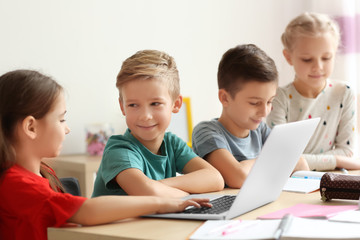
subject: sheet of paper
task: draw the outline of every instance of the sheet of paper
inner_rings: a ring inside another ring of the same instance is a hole
[[[212,231],[216,228],[223,226],[232,220],[208,220],[193,234],[188,238],[191,240],[199,240],[220,239],[218,240],[225,239],[247,239],[251,240],[258,239],[273,239],[274,234],[281,220],[268,220],[264,221],[258,220],[245,220],[239,225],[243,224],[245,226],[230,234],[223,235],[219,232],[215,233]],[[250,225],[247,223],[251,223]]]
[[[294,218],[290,228],[285,232],[282,238],[288,237],[288,239],[296,238],[305,239],[360,239],[360,228],[358,224],[352,223],[333,222],[326,220],[317,219],[299,218]]]
[[[298,217],[317,218],[329,218],[341,212],[345,211],[358,209],[358,205],[325,205],[305,204],[297,204],[291,207],[287,208],[286,208],[267,214],[260,216],[259,219],[279,219],[281,218],[288,213],[293,215],[294,216]]]
[[[356,239],[360,239],[360,228],[358,223],[349,223],[330,221],[322,219],[318,219],[300,218],[294,217],[290,224],[281,237],[281,239]],[[280,223],[280,220],[245,220],[239,225],[244,224],[244,228],[240,228],[236,231],[226,235],[222,235],[221,232],[214,232],[213,230],[229,223],[232,220],[208,220],[202,225],[190,236],[189,240],[203,240],[216,239],[220,240],[225,239],[236,239],[240,240],[245,239],[253,240],[258,239],[274,239],[276,229],[277,229]]]
[[[331,221],[335,221],[346,222],[360,223],[360,211],[358,210],[351,210],[349,211],[345,211],[338,214],[328,219]],[[360,225],[357,226],[360,227]]]
[[[292,178],[289,178],[285,185],[283,189],[283,191],[295,192],[302,193],[309,193],[314,191],[319,190],[320,186],[320,180],[318,179],[310,179],[300,178],[296,178],[290,177]]]

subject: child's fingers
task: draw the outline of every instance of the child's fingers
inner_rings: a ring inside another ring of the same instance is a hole
[[[209,203],[209,199],[201,198],[197,198],[185,200],[171,198],[164,200],[166,199],[159,198],[165,201],[165,208],[161,208],[157,213],[158,213],[179,212],[184,211],[186,208],[191,206],[199,208],[202,207],[211,207],[213,206]]]
[[[212,207],[212,204],[209,203],[210,200],[208,199],[202,198],[204,199],[197,198],[193,198],[195,199],[191,199],[187,200],[191,202],[189,203],[193,206],[198,207],[204,206],[202,207]]]

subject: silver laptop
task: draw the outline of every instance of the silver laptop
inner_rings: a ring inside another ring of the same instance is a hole
[[[264,145],[258,158],[255,162],[252,168],[237,195],[194,194],[185,198],[201,197],[210,198],[211,202],[216,201],[222,201],[218,199],[228,198],[232,202],[229,208],[223,212],[212,213],[217,211],[217,202],[212,208],[200,209],[192,207],[184,212],[176,213],[147,215],[147,217],[186,219],[211,220],[212,219],[231,219],[262,206],[274,201],[280,196],[283,188],[316,128],[321,118],[312,119],[277,125],[273,128]]]

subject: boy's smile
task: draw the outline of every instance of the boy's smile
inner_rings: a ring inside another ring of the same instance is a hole
[[[158,154],[159,149],[163,139],[166,130],[170,123],[172,112],[176,112],[176,109],[179,108],[179,98],[174,102],[169,93],[167,85],[163,81],[155,79],[148,79],[144,80],[140,79],[138,80],[134,80],[124,84],[121,90],[122,95],[122,99],[119,99],[120,106],[123,114],[126,118],[127,127],[131,130],[132,135],[153,153]],[[181,98],[180,100],[180,107],[181,105]]]

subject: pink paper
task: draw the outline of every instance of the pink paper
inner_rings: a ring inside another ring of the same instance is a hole
[[[329,218],[338,213],[343,211],[352,210],[358,209],[358,205],[341,205],[331,206],[323,205],[303,204],[297,204],[291,207],[287,208],[286,208],[258,217],[260,219],[280,219],[285,215],[289,213],[297,217],[302,217],[323,218]]]

